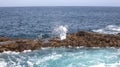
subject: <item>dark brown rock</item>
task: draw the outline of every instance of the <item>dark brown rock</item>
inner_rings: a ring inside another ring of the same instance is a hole
[[[67,34],[67,38],[65,40],[61,40],[58,38],[57,37],[48,39],[46,43],[46,40],[44,39],[38,39],[22,38],[12,38],[4,37],[0,37],[0,52],[7,51],[19,51],[19,52],[30,49],[32,50],[39,49],[42,47],[59,47],[63,46],[68,47],[70,46],[75,47],[81,46],[90,47],[120,47],[120,37],[118,35],[120,34],[115,35],[111,34],[102,34],[93,32],[83,31],[79,31],[79,32]]]
[[[119,36],[120,36],[120,33],[116,34]]]

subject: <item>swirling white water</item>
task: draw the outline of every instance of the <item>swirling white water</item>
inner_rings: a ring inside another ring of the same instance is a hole
[[[6,52],[0,53],[0,67],[120,67],[120,48],[66,48],[62,47],[60,48],[49,48],[38,50],[19,53],[11,52]]]

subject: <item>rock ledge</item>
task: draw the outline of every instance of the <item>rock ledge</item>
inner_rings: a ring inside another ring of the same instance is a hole
[[[59,47],[63,46],[68,47],[70,46],[75,47],[85,46],[83,47],[120,47],[120,32],[118,35],[108,34],[102,34],[93,32],[85,31],[80,31],[78,32],[67,34],[67,38],[64,40],[60,40],[60,39],[56,37],[48,39],[49,40],[44,39],[40,39],[24,38],[12,38],[4,37],[0,37],[0,52],[7,51],[13,51],[20,52],[26,50],[30,50],[28,49],[32,50],[39,49],[43,47]]]

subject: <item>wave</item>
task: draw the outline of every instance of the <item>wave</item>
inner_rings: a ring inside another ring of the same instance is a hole
[[[99,29],[95,30],[91,30],[94,32],[97,32],[107,34],[115,34],[120,33],[120,27],[116,25],[109,25],[104,28]]]

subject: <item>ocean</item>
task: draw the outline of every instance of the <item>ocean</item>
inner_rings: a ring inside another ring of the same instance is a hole
[[[70,7],[57,6],[49,7],[45,6],[43,7],[0,7],[0,36],[6,37],[21,38],[38,38],[42,35],[43,38],[48,38],[52,37],[57,36],[57,31],[54,30],[58,29],[61,26],[66,28],[67,29],[67,33],[71,33],[76,32],[81,30],[97,32],[107,34],[115,34],[120,33],[120,7],[92,7],[68,6]],[[48,47],[50,48],[44,48],[32,51],[30,50],[26,50],[20,53],[21,52],[13,52],[9,51],[1,53],[0,54],[0,67],[120,67],[120,48],[109,47],[105,48],[99,48],[101,47],[94,48],[80,47],[68,48],[62,47],[56,48],[52,48]]]

